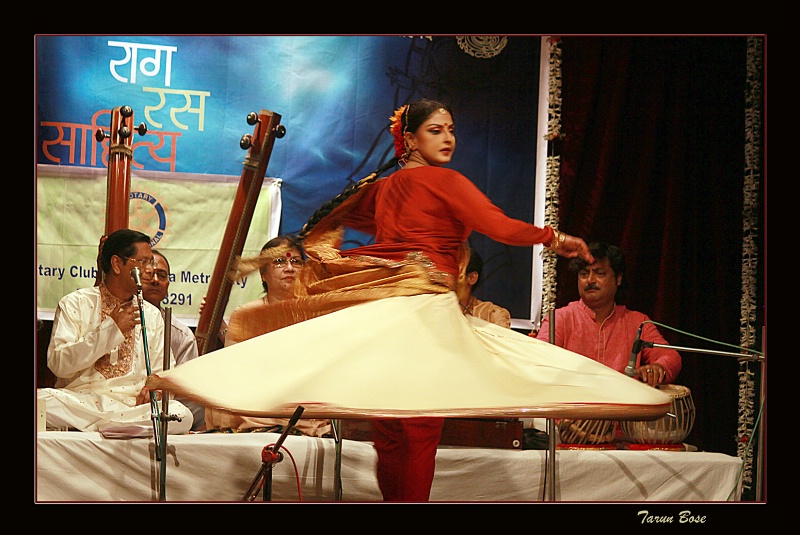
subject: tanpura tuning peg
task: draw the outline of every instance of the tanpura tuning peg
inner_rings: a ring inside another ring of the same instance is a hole
[[[240,143],[240,147],[244,150],[249,149],[252,145],[252,135],[246,134],[241,137]],[[260,121],[257,113],[251,111],[247,116],[246,120],[249,125],[255,125],[261,122]]]
[[[244,135],[243,135],[240,141],[240,147],[244,150],[246,150],[250,148],[252,143],[251,136],[252,135],[246,134]]]
[[[137,128],[137,132],[138,132],[140,136],[144,136],[147,132],[147,127],[146,125],[143,121]]]
[[[129,117],[133,115],[133,109],[129,106],[125,105],[120,108],[120,114],[125,118]]]
[[[104,131],[100,128],[99,127],[95,134],[95,139],[99,142],[101,142],[107,137]]]
[[[286,133],[286,127],[281,124],[280,124],[275,127],[275,137],[280,139],[284,137]]]

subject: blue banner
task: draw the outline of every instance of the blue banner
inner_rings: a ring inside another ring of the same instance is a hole
[[[145,123],[147,134],[134,133],[133,171],[173,173],[177,176],[215,175],[240,176],[246,152],[238,145],[242,136],[253,132],[246,115],[264,109],[280,114],[287,133],[275,142],[266,176],[280,179],[282,200],[281,233],[296,232],[321,204],[386,161],[393,151],[387,122],[395,107],[425,96],[445,101],[453,108],[459,147],[450,166],[465,174],[510,216],[532,222],[536,155],[540,36],[521,36],[495,38],[380,36],[40,36],[36,38],[37,146],[39,164],[104,168],[107,163],[107,145],[94,139],[97,129],[109,130],[110,110],[123,104],[133,107],[135,124]],[[473,242],[485,260],[485,281],[477,295],[507,307],[517,319],[530,317],[531,249],[507,247],[476,235]]]

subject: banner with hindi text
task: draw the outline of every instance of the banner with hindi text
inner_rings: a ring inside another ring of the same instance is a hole
[[[132,133],[132,172],[136,181],[150,178],[155,182],[132,187],[142,196],[131,200],[133,216],[149,195],[173,209],[186,202],[199,204],[194,215],[174,215],[156,246],[169,252],[174,271],[195,272],[210,270],[185,241],[207,251],[217,248],[226,223],[221,204],[211,207],[205,197],[190,192],[211,187],[204,176],[239,177],[244,154],[239,140],[255,128],[246,121],[249,113],[267,109],[281,115],[287,134],[275,142],[266,175],[280,178],[281,215],[269,234],[297,233],[314,211],[338,193],[388,160],[394,150],[387,119],[398,106],[422,97],[444,100],[453,110],[459,145],[449,166],[465,174],[509,216],[530,222],[534,220],[540,117],[541,36],[261,35],[99,35],[39,35],[35,41],[36,158],[40,167],[97,171],[96,183],[60,199],[59,188],[66,188],[66,176],[37,176],[37,250],[37,283],[39,309],[51,309],[55,295],[93,278],[78,276],[67,284],[56,283],[56,268],[79,266],[92,269],[101,232],[105,193],[101,183],[108,163],[108,140],[95,141],[97,129],[109,129],[111,109],[130,105],[134,114],[133,125],[145,124],[146,134]],[[540,261],[530,247],[509,247],[474,232],[473,244],[484,258],[484,278],[475,295],[508,308],[514,318],[529,318],[533,301],[532,265]],[[181,316],[196,310],[198,285],[173,282],[177,294],[193,304],[180,305]],[[63,220],[51,220],[45,212],[51,203],[61,204]],[[219,216],[196,216],[208,208],[221,208]],[[69,180],[88,181],[87,177],[70,175]],[[185,191],[178,187],[184,180],[190,183]],[[251,238],[261,246],[264,235]],[[360,236],[354,247],[368,240]]]
[[[164,305],[172,307],[175,315],[190,325],[195,325],[199,314],[198,309],[212,275],[239,181],[239,177],[156,173],[143,171],[132,174],[129,210],[130,227],[151,236],[151,246],[163,253],[170,263],[171,273],[169,294]],[[52,315],[60,298],[76,289],[94,285],[97,272],[97,255],[99,239],[104,230],[106,174],[102,169],[39,165],[37,186],[37,308],[43,318]],[[257,255],[265,242],[277,235],[281,210],[281,179],[265,178],[244,247],[243,255]],[[254,273],[233,284],[225,317],[237,306],[264,295],[259,274]]]

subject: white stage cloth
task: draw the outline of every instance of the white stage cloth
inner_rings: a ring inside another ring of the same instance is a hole
[[[556,500],[560,502],[728,501],[741,499],[741,487],[738,481],[742,460],[722,453],[612,450],[556,450]],[[98,433],[51,431],[37,433],[35,501],[42,502],[159,502],[159,463],[155,460],[153,438],[107,439]],[[167,441],[166,502],[241,502],[262,466],[261,450],[277,441],[280,435],[272,433],[170,435]],[[548,474],[546,451],[439,446],[430,501],[449,502],[525,502],[546,501],[550,496],[544,480]],[[332,439],[288,435],[282,446],[283,460],[272,467],[272,501],[300,501],[297,479],[304,502],[335,502],[336,442]],[[376,453],[371,443],[343,439],[341,446],[341,502],[377,502],[382,500],[375,475]],[[255,501],[263,501],[260,493]]]

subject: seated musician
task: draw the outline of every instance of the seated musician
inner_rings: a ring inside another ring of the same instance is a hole
[[[171,270],[169,262],[163,252],[153,249],[155,264],[153,276],[143,284],[143,296],[145,300],[159,308],[164,316],[163,303],[169,293],[170,277]],[[198,357],[198,350],[196,338],[192,330],[175,315],[171,315],[171,321],[170,344],[176,365],[180,365]],[[192,410],[194,418],[192,430],[196,431],[205,430],[204,408],[202,404],[186,399],[176,398]]]
[[[631,310],[616,301],[626,287],[624,255],[619,247],[601,242],[589,243],[589,248],[595,260],[591,265],[579,258],[570,261],[570,270],[577,273],[577,282],[580,299],[556,310],[555,317],[555,344],[590,358],[623,373],[628,363],[638,329],[642,325],[641,339],[667,345],[666,341],[655,325],[649,322],[649,317],[643,313]],[[645,348],[639,353],[640,362],[634,378],[653,386],[674,382],[682,366],[682,359],[677,351],[665,348]],[[581,442],[598,444],[612,442],[617,434],[616,426],[610,421],[597,421],[562,419],[557,424],[563,442]],[[536,337],[549,342],[549,319],[545,317]]]
[[[47,354],[47,365],[56,377],[55,387],[38,390],[38,400],[46,402],[46,421],[48,429],[75,429],[83,431],[101,431],[117,427],[140,426],[142,430],[153,429],[151,398],[149,389],[145,385],[149,365],[154,373],[163,370],[164,348],[164,321],[158,308],[143,299],[141,314],[137,297],[138,289],[132,274],[133,268],[139,268],[143,285],[153,277],[154,259],[148,236],[138,231],[123,228],[110,234],[103,245],[99,260],[104,276],[97,286],[77,290],[61,298],[55,313],[52,334]],[[169,434],[181,434],[190,430],[193,422],[192,412],[180,402],[171,400],[168,412],[179,419],[169,421],[168,430]]]
[[[624,374],[638,329],[645,321],[640,339],[659,344],[669,345],[646,314],[631,310],[617,302],[618,294],[625,290],[625,259],[620,247],[596,241],[588,246],[596,262],[589,264],[579,257],[570,261],[570,269],[577,273],[577,281],[580,298],[555,311],[555,345],[591,358]],[[641,352],[635,378],[652,386],[675,382],[682,366],[682,358],[676,350],[665,348],[644,348]],[[545,317],[536,338],[549,342],[549,320]]]
[[[506,309],[489,301],[481,301],[473,295],[474,290],[478,287],[482,279],[483,271],[483,260],[479,253],[466,242],[463,247],[464,254],[461,263],[461,271],[458,279],[456,292],[461,306],[464,313],[507,328],[511,328],[511,319],[510,312]]]
[[[266,242],[261,250],[261,254],[251,261],[258,262],[264,293],[263,297],[237,307],[231,314],[229,327],[240,322],[245,322],[261,313],[262,305],[295,298],[295,286],[298,282],[298,275],[304,264],[303,257],[298,246],[291,237],[279,236]],[[269,418],[244,416],[206,406],[206,430],[231,430],[235,432],[254,430],[263,430],[281,433],[288,422],[288,418]],[[328,436],[332,432],[331,421],[327,419],[301,419],[294,425],[296,433],[317,437]],[[245,340],[237,340],[231,335],[220,333],[224,338],[225,347]]]

